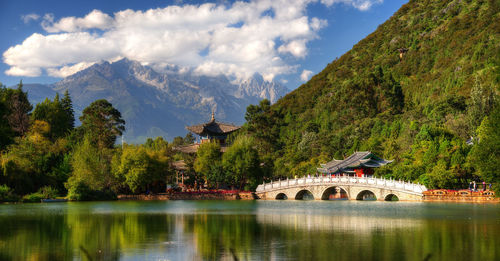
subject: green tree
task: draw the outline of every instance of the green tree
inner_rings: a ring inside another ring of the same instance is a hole
[[[121,113],[116,109],[105,99],[96,100],[83,110],[83,115],[79,118],[82,123],[82,128],[88,136],[100,149],[105,148],[112,148],[115,143],[117,136],[121,136],[125,130],[125,122],[121,117]]]
[[[500,106],[497,105],[491,114],[487,117],[485,117],[477,131],[479,140],[478,144],[474,144],[468,160],[476,169],[480,177],[487,182],[495,184],[496,191],[500,194],[500,174],[498,170],[498,167],[500,163]]]
[[[476,135],[475,131],[479,126],[483,120],[485,116],[489,115],[489,114],[493,108],[495,101],[495,93],[493,89],[488,86],[481,83],[479,77],[476,77],[475,82],[470,94],[470,101],[468,105],[467,112],[470,127],[473,131],[472,136]]]
[[[112,150],[107,148],[100,149],[94,145],[91,137],[85,136],[84,138],[73,151],[73,156],[71,162],[73,172],[66,185],[67,190],[68,188],[68,197],[71,199],[83,200],[87,199],[91,199],[95,196],[101,193],[105,195],[112,195],[112,193],[107,193],[113,189],[116,184],[116,179],[111,173],[111,168]]]
[[[7,92],[6,100],[9,112],[7,118],[12,130],[19,136],[24,136],[28,132],[29,128],[29,113],[33,108],[28,99],[27,93],[23,91],[22,87],[24,87],[21,80],[16,90]]]
[[[195,138],[191,132],[188,132],[184,138],[183,139],[184,144],[188,145],[189,144],[193,144],[195,142]]]
[[[162,148],[158,147],[154,148],[149,148],[142,146],[125,145],[121,154],[115,154],[113,161],[113,173],[118,179],[128,186],[129,189],[134,193],[144,192],[150,190],[160,191],[165,187],[160,188],[157,184],[164,184],[167,177],[173,173],[170,164],[170,159],[168,156],[167,148]]]
[[[63,109],[65,113],[65,118],[66,128],[70,130],[74,128],[74,121],[75,121],[73,105],[72,100],[67,89],[66,88],[63,99],[61,101]]]
[[[61,139],[56,142],[52,142],[48,137],[50,132],[50,126],[47,122],[41,121],[35,121],[31,126],[29,132],[23,137],[16,139],[16,143],[9,146],[8,151],[0,156],[4,175],[0,175],[0,183],[8,184],[19,195],[37,191],[41,187],[47,185],[56,188],[61,192],[64,192],[64,188],[63,183],[67,181],[68,171],[62,171],[65,169],[59,169],[63,165],[69,151],[66,145],[66,140]]]
[[[233,184],[238,184],[239,188],[243,189],[248,182],[252,188],[261,182],[261,172],[258,152],[255,147],[253,139],[246,136],[239,136],[230,148],[223,154],[223,166],[228,173],[228,178],[232,180]]]
[[[194,170],[198,173],[202,174],[208,182],[220,179],[214,175],[213,171],[218,171],[218,169],[213,166],[220,165],[221,159],[220,145],[215,142],[208,142],[200,145],[197,151],[197,156],[194,163]]]
[[[10,113],[9,109],[9,105],[10,101],[8,99],[9,94],[10,90],[0,83],[0,151],[4,150],[8,144],[13,143],[15,134],[10,125],[8,119]]]
[[[34,110],[31,115],[32,120],[38,120],[45,121],[49,123],[51,127],[50,138],[55,141],[58,138],[66,136],[73,128],[74,124],[74,120],[71,102],[70,98],[66,92],[64,99],[60,100],[59,96],[57,93],[53,101],[49,100],[48,98],[44,101],[36,105]]]

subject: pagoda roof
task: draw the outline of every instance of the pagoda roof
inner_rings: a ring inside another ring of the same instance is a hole
[[[184,146],[174,147],[174,151],[175,150],[185,153],[196,153],[200,145],[201,144],[194,143],[196,144],[182,145]]]
[[[178,161],[172,162],[171,165],[175,170],[187,170],[187,166],[184,160],[180,160]]]
[[[178,151],[185,153],[192,154],[196,153],[201,144],[197,143],[192,144],[186,145],[172,148],[175,150]],[[227,151],[228,146],[224,145],[221,145],[220,151],[223,153]]]
[[[369,151],[364,151],[362,152],[356,152],[347,158],[343,160],[338,160],[334,159],[326,164],[321,164],[321,168],[316,169],[320,172],[324,173],[328,173],[347,172],[352,171],[352,169],[365,167],[366,168],[375,168],[383,166],[393,162],[393,160],[387,160],[379,158]]]
[[[214,115],[212,112],[212,117],[211,121],[207,122],[207,123],[190,126],[186,126],[186,129],[196,134],[201,136],[205,136],[207,134],[215,135],[228,134],[237,130],[241,128],[241,126],[237,126],[232,124],[219,122],[215,120]]]

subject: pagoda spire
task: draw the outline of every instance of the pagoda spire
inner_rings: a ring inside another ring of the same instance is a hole
[[[215,112],[213,109],[212,112],[211,121],[215,121]]]

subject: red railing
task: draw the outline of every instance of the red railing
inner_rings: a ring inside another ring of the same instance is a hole
[[[247,193],[251,193],[253,192],[249,191],[231,190],[199,190],[195,191],[191,191],[177,192],[173,192],[176,194],[228,194]]]

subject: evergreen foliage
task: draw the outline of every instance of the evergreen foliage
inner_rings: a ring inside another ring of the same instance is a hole
[[[111,174],[111,161],[113,154],[113,150],[106,148],[100,148],[94,145],[92,138],[86,135],[83,140],[74,150],[71,164],[73,169],[72,175],[68,180],[66,187],[68,190],[68,196],[70,199],[87,198],[85,192],[89,191],[96,192],[94,191],[106,192],[111,191],[117,182],[115,177]],[[80,191],[83,191],[84,195],[79,195]]]
[[[500,164],[500,106],[497,105],[491,114],[483,119],[483,121],[478,129],[478,144],[474,146],[470,155],[469,161],[477,171],[479,176],[488,183],[492,183],[495,184],[495,189],[497,193],[500,193],[499,181],[500,179],[500,174],[498,170],[498,164]]]
[[[156,139],[150,144],[134,146],[126,144],[120,152],[114,155],[112,165],[112,172],[118,180],[120,184],[125,185],[127,190],[133,193],[142,193],[150,191],[155,192],[163,192],[165,189],[165,183],[168,177],[174,175],[170,164],[172,153],[171,147],[161,137]]]
[[[259,155],[252,138],[241,135],[234,142],[223,155],[222,162],[223,168],[230,173],[228,181],[233,184],[237,184],[240,190],[244,189],[244,186],[249,182],[249,188],[255,188],[262,180],[261,176]]]
[[[225,180],[225,173],[220,170],[221,166],[221,154],[220,150],[221,148],[219,144],[215,142],[207,142],[200,145],[197,151],[197,155],[194,164],[194,170],[204,176],[206,181],[209,182],[209,186],[213,183],[218,184],[218,182]]]
[[[34,110],[31,115],[32,120],[34,121],[38,120],[47,122],[51,126],[51,130],[49,135],[52,140],[66,136],[73,129],[74,125],[74,118],[71,99],[66,92],[64,99],[63,97],[62,101],[57,93],[53,101],[46,99],[43,102],[36,105]]]
[[[467,146],[466,141],[472,136],[477,141],[476,129],[491,112],[498,100],[498,80],[500,76],[500,1],[444,1],[416,0],[404,5],[392,17],[341,57],[335,60],[310,80],[271,106],[265,103],[249,106],[247,110],[245,130],[255,138],[261,158],[266,160],[267,173],[277,177],[304,175],[315,172],[316,167],[334,158],[341,160],[355,151],[369,150],[382,157],[396,160],[390,166],[377,170],[376,175],[421,182],[431,188],[465,188],[471,179],[487,179],[484,175],[477,176],[474,168],[489,160],[486,155],[474,157],[474,163],[467,164],[467,159],[472,146],[474,152],[484,145]],[[401,49],[407,50],[400,57]],[[490,181],[497,183],[498,179]]]
[[[28,131],[29,127],[29,113],[32,109],[32,106],[28,100],[27,93],[23,91],[22,86],[23,88],[22,80],[18,85],[17,90],[8,92],[9,96],[7,99],[7,103],[9,111],[9,114],[7,115],[7,119],[12,129],[17,135],[22,136]]]
[[[88,134],[93,143],[97,144],[99,148],[111,148],[114,146],[117,136],[121,136],[125,128],[125,122],[121,117],[121,113],[113,107],[111,103],[104,99],[100,99],[93,102],[83,110],[83,114],[80,118],[84,132]]]
[[[0,151],[4,150],[8,145],[13,143],[15,137],[24,135],[29,130],[29,117],[28,113],[31,111],[32,107],[28,100],[27,95],[22,88],[22,82],[20,82],[17,89],[11,89],[7,88],[0,83]]]

